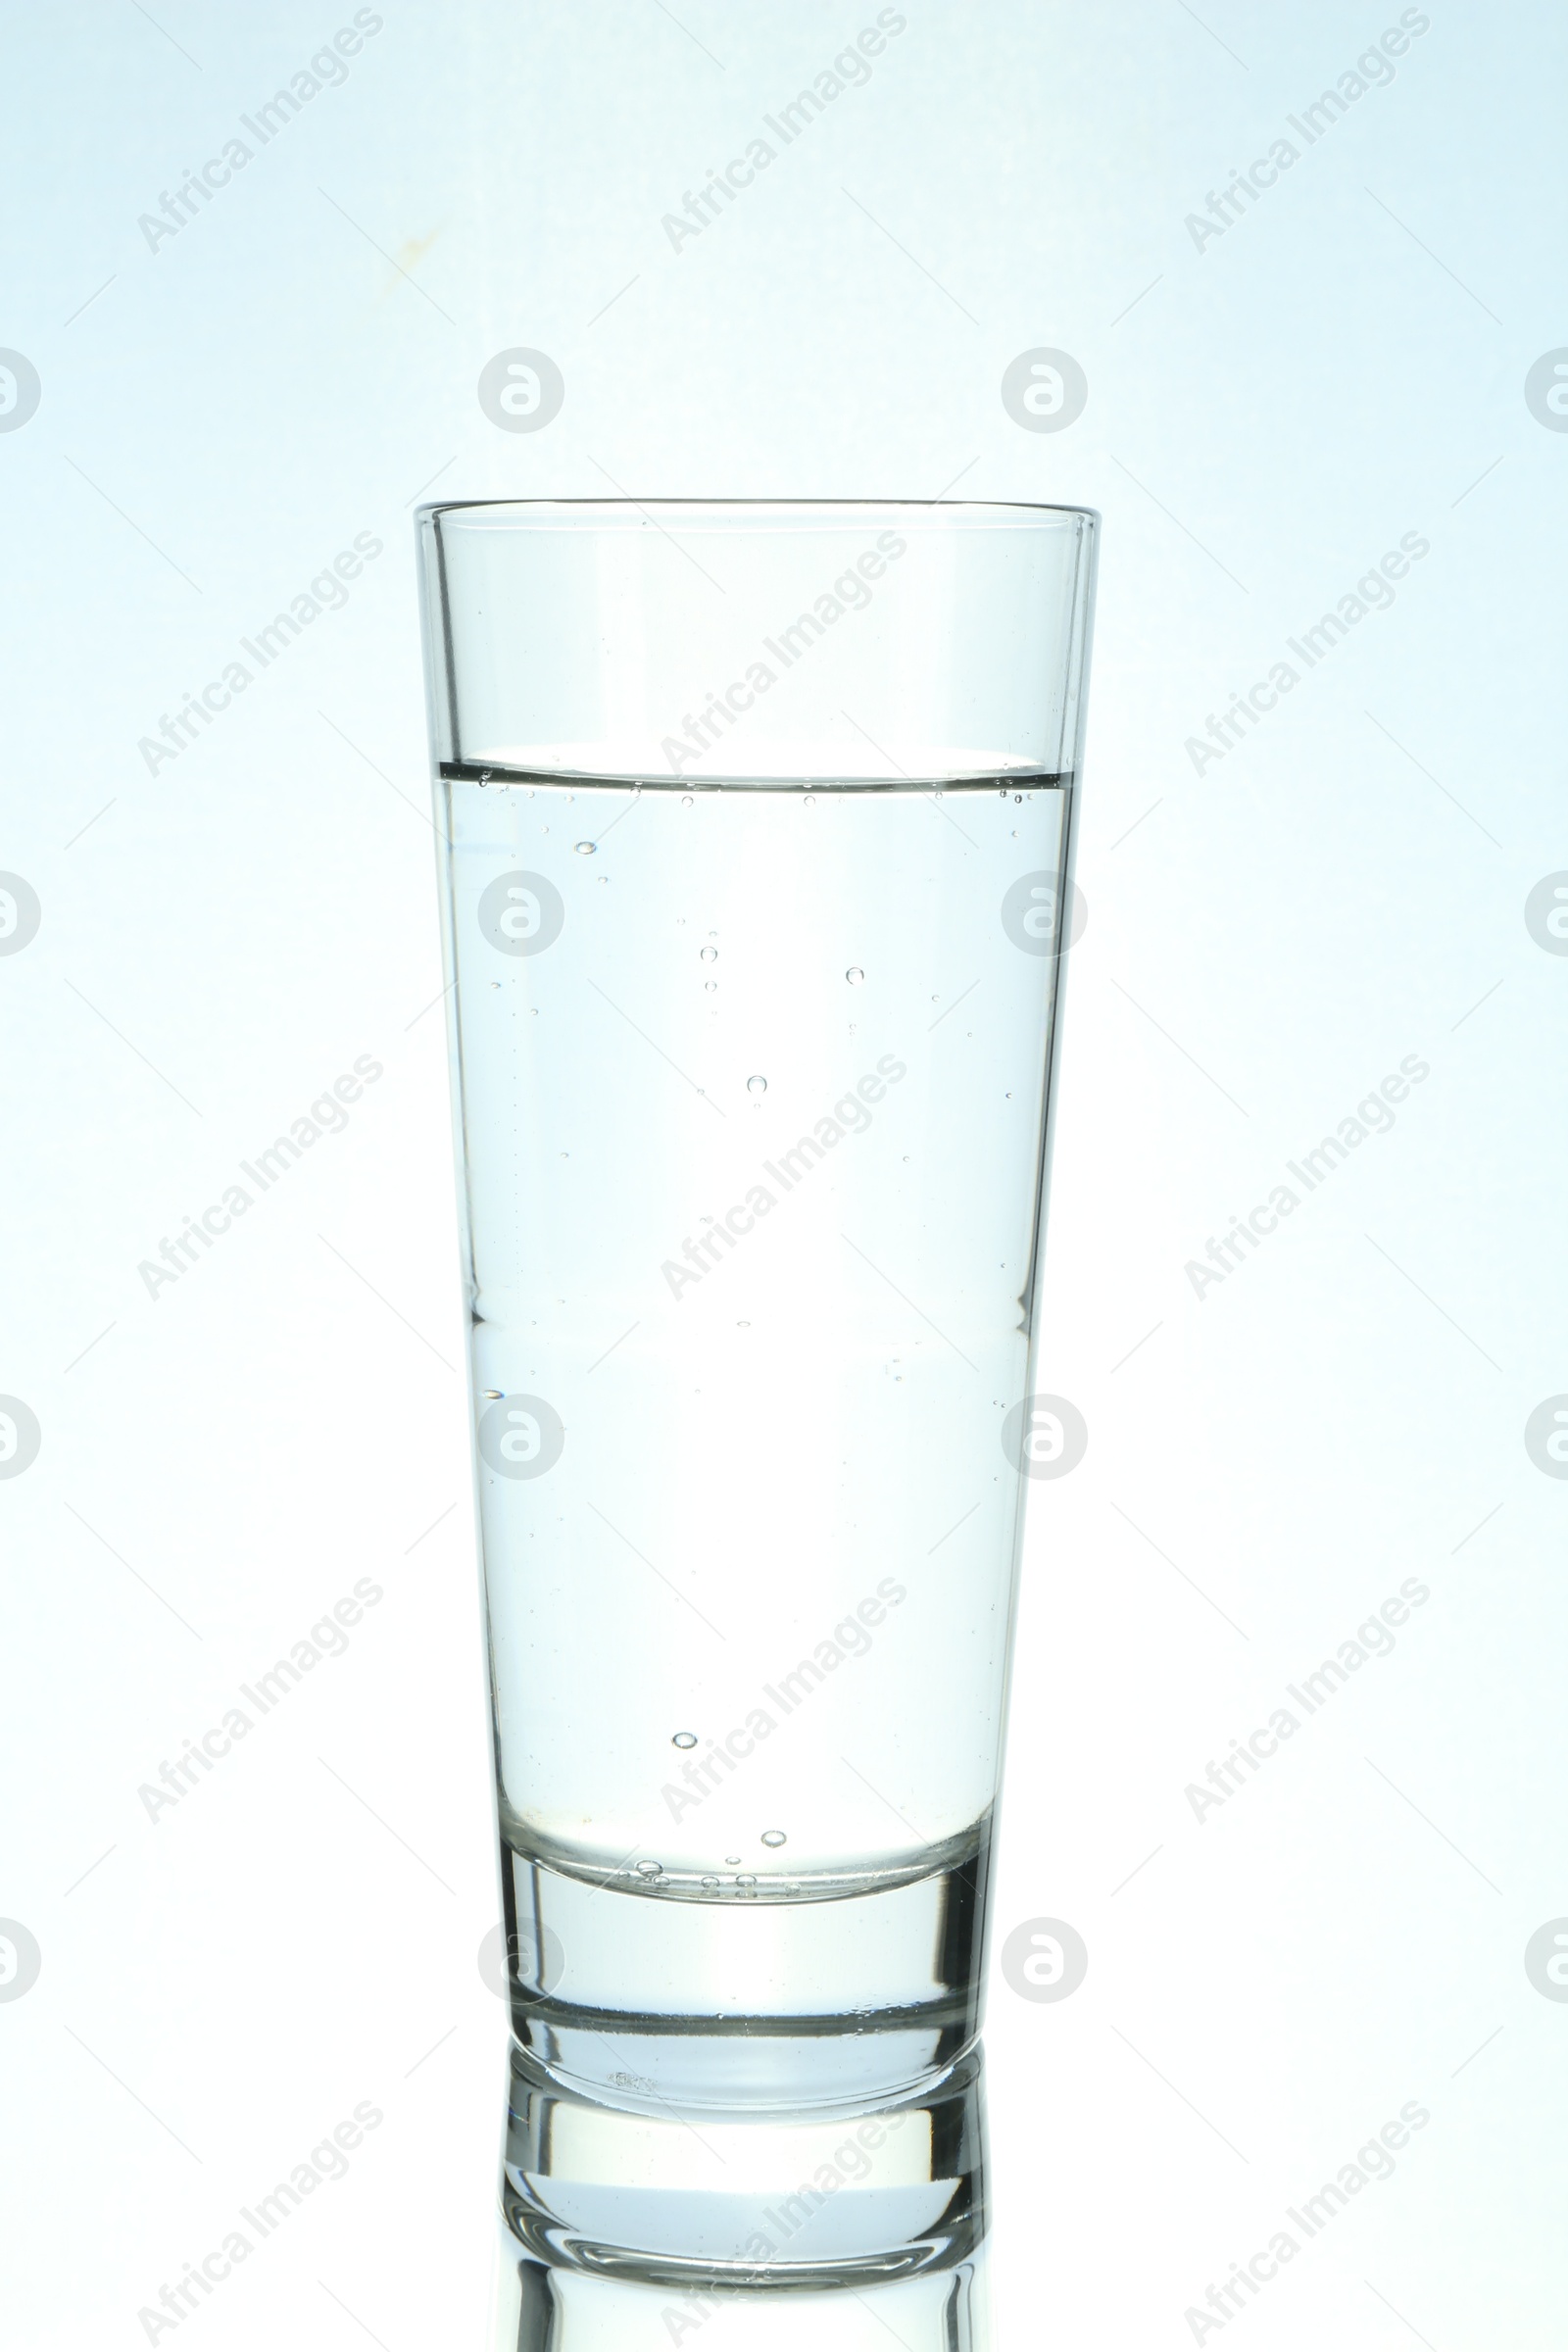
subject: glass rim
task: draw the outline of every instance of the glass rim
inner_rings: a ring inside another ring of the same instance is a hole
[[[575,499],[483,499],[428,501],[414,510],[416,524],[434,523],[449,515],[515,518],[517,527],[599,528],[656,527],[679,514],[689,527],[826,528],[854,523],[855,518],[887,515],[910,527],[1013,530],[1038,529],[1071,521],[1099,525],[1102,511],[1086,506],[1047,502],[912,500],[907,499],[607,497]]]

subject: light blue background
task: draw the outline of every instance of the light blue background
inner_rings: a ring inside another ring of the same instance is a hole
[[[89,0],[11,24],[1,336],[40,371],[38,414],[0,441],[9,696],[0,860],[40,894],[39,937],[0,965],[8,1152],[1,1385],[40,1416],[40,1458],[0,1492],[7,1641],[0,1727],[10,1821],[0,1907],[39,1938],[44,1973],[0,2018],[12,2335],[41,2352],[145,2341],[135,2314],[363,2099],[386,2122],[193,2323],[224,2346],[478,2343],[485,2327],[503,2023],[473,1957],[496,1916],[410,518],[420,495],[940,495],[1093,503],[1105,522],[1079,876],[1091,912],[1070,972],[1042,1384],[1076,1400],[1092,1432],[1083,1467],[1039,1494],[1026,1572],[997,1928],[1062,1916],[1090,1947],[1084,1988],[1054,2006],[995,1986],[990,2027],[1001,2343],[1190,2344],[1184,2314],[1408,2100],[1432,2112],[1412,2146],[1233,2324],[1274,2352],[1560,2346],[1568,2015],[1526,1982],[1526,1938],[1568,1908],[1562,1714],[1564,1485],[1526,1457],[1525,1417],[1567,1384],[1561,1198],[1564,960],[1526,933],[1526,894],[1567,861],[1561,548],[1568,443],[1525,407],[1527,368],[1564,343],[1563,18],[1547,5],[1434,6],[1407,53],[1232,226],[1199,250],[1185,221],[1401,17],[1396,5],[915,5],[872,72],[678,253],[660,224],[877,13],[698,0],[403,7],[207,208],[153,251],[137,223],[354,13]],[[149,1299],[136,1267],[362,1054],[385,1070],[334,1134],[175,1286]],[[156,1825],[135,1792],[365,1574],[385,1590],[349,1643]],[[1431,1600],[1257,1778],[1200,1825],[1182,1791],[1409,1577]],[[1408,1054],[1431,1076],[1251,1259],[1200,1301],[1182,1269]],[[1410,531],[1431,552],[1241,746],[1198,775],[1185,743]],[[384,552],[197,741],[151,775],[137,744],[361,532]],[[567,393],[547,430],[504,435],[477,407],[478,370],[512,345],[550,353]],[[999,398],[1004,368],[1039,345],[1078,359],[1090,401],[1062,433],[1022,431]]]

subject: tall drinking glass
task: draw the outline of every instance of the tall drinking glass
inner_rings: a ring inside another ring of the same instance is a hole
[[[985,504],[511,502],[423,509],[420,531],[514,2053],[508,2210],[518,2237],[553,2260],[643,2278],[740,2268],[808,2283],[955,2261],[972,2239],[975,2044],[1024,1478],[1077,1442],[1062,1413],[1032,1396],[1034,1319],[1092,591],[1095,517],[1084,510]],[[776,2195],[816,2180],[815,2203],[783,2227]]]

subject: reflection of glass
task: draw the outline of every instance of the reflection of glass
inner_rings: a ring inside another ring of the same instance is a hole
[[[502,2275],[495,2352],[623,2352],[683,2340],[701,2327],[709,2352],[754,2352],[810,2344],[813,2352],[882,2352],[890,2337],[910,2352],[983,2352],[987,2346],[985,2136],[978,2048],[926,2091],[877,2109],[740,2121],[721,2114],[616,2113],[606,2130],[598,2103],[560,2090],[522,2052],[514,2050],[503,2186]]]
[[[504,2232],[498,2320],[493,2339],[495,2352],[651,2352],[687,2341],[701,2329],[704,2352],[990,2352],[988,2258],[984,2249],[947,2272],[853,2291],[796,2290],[782,2296],[758,2285],[734,2286],[710,2281],[679,2287],[604,2279],[523,2258]]]
[[[968,2099],[1023,1476],[1069,1469],[1083,1439],[1070,1405],[1031,1396],[1031,1335],[1060,951],[1070,943],[1071,814],[1091,591],[1093,517],[1042,507],[604,505],[436,507],[422,517],[430,677],[513,2015],[526,2145],[593,2151],[566,2203],[555,2160],[509,2168],[514,2228],[548,2260],[607,2269],[744,2262],[746,2199],[791,2192],[798,2146],[915,2100],[947,2116]],[[811,2276],[960,2259],[939,2219],[953,2191],[934,2158],[887,2182],[882,2222],[810,2253]],[[731,2149],[721,2187],[683,2163],[697,2119]]]

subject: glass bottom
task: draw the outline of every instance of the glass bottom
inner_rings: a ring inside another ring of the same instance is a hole
[[[672,1898],[568,1871],[503,1844],[502,1871],[513,2031],[520,2048],[544,2079],[637,2117],[697,2112],[735,2118],[865,2108],[936,2081],[973,2044],[979,2030],[988,1823],[958,1848],[945,1853],[924,1874],[816,1899],[755,1903]]]
[[[664,2289],[686,2315],[773,2299],[781,2289],[816,2293],[885,2286],[954,2270],[972,2258],[984,2235],[984,2127],[979,2050],[972,2050],[925,2089],[895,2100],[823,2111],[715,2119],[710,2111],[631,2111],[561,2085],[525,2051],[514,2046],[502,2189],[503,2213],[520,2270],[574,2271],[602,2281]],[[559,2300],[565,2289],[544,2278],[534,2280],[536,2295]],[[557,2343],[555,2336],[523,2333],[518,2343]]]

